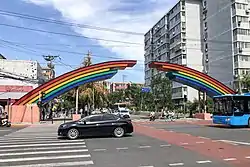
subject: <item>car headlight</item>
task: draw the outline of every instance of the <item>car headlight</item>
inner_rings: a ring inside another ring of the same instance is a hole
[[[226,121],[229,122],[230,120],[230,118],[226,118]]]
[[[60,126],[63,128],[67,127],[67,124],[64,124]]]

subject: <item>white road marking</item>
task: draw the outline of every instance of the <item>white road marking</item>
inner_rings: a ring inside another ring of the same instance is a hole
[[[172,130],[168,131],[171,132],[175,132]]]
[[[8,156],[23,155],[28,155],[32,154],[30,155],[39,154],[47,154],[62,153],[71,153],[82,152],[86,152],[89,150],[87,149],[71,150],[71,149],[69,150],[61,150],[45,151],[29,152],[22,152],[14,153],[16,152],[10,153],[6,153],[0,154],[0,158],[2,156]]]
[[[108,149],[95,149],[92,151],[106,151]]]
[[[8,129],[7,131],[6,129],[2,130],[0,129],[1,132],[10,131],[12,131]]]
[[[160,147],[170,147],[172,145],[168,144],[164,144],[166,145],[160,145]]]
[[[128,149],[128,147],[125,147],[121,148],[115,148],[118,150],[124,150]]]
[[[169,164],[169,166],[183,166],[185,164],[183,163],[171,163],[173,164]]]
[[[141,167],[155,167],[153,166],[138,166]]]
[[[188,145],[190,143],[179,143],[182,145]]]
[[[196,161],[196,163],[201,164],[209,163],[213,162],[209,160],[205,160],[203,161]]]
[[[250,143],[246,142],[242,142],[229,140],[217,140],[219,141],[233,144],[238,145],[239,144],[246,145],[250,145]]]
[[[89,154],[85,154],[87,155],[76,155],[60,156],[53,156],[47,157],[49,156],[43,157],[35,157],[19,158],[4,159],[0,159],[0,163],[13,162],[29,161],[47,160],[58,159],[69,159],[84,158],[91,157],[91,155]]]
[[[67,166],[81,166],[92,165],[95,163],[92,161],[77,161],[79,162],[75,161],[77,162],[69,162],[55,163],[39,164],[26,165],[10,166],[8,167],[32,167],[36,166],[41,167],[52,167]]]
[[[244,158],[249,159],[250,159],[250,156],[247,156]]]
[[[238,159],[235,158],[227,158],[222,160],[226,161],[234,161]]]
[[[69,146],[53,147],[41,147],[25,148],[10,149],[6,149],[6,148],[2,150],[0,150],[0,152],[4,152],[19,151],[23,151],[38,150],[45,150],[60,149],[77,149],[86,148],[86,147],[85,145],[81,146],[82,145],[78,145],[76,146]]]
[[[14,144],[12,143],[17,144],[31,144],[42,143],[40,144],[45,143],[65,143],[65,142],[69,143],[73,143],[73,142],[77,143],[79,142],[84,143],[84,140],[56,140],[50,141],[45,140],[41,141],[24,141],[16,142],[18,141],[6,142],[6,141],[4,142],[0,141],[0,145],[5,145]]]
[[[36,137],[34,138],[0,138],[0,141],[30,141],[31,140],[33,141],[36,140],[34,141],[39,140],[56,140],[54,139],[58,140],[58,138],[57,137],[43,138]]]
[[[4,140],[8,139],[15,140],[20,140],[35,139],[55,139],[59,138],[55,136],[49,137],[50,136],[46,137],[47,136],[39,137],[34,137],[36,136],[32,137],[28,137],[30,138],[24,137],[17,137],[3,136],[5,137],[0,137],[0,140]]]
[[[60,145],[80,145],[85,144],[85,142],[79,143],[70,143],[64,142],[66,143],[53,143],[49,144],[51,143],[39,144],[27,144],[13,145],[2,145],[4,146],[0,145],[0,148],[8,148],[23,147],[28,147],[37,146],[35,147],[40,146],[51,146],[55,145],[53,146]]]
[[[152,146],[139,146],[139,148],[150,148]]]
[[[211,139],[209,138],[200,136],[197,138],[206,139]]]

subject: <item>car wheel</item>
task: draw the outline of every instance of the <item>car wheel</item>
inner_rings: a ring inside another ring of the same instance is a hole
[[[121,127],[116,127],[114,130],[114,136],[117,137],[123,137],[125,132],[123,128]]]
[[[79,136],[79,132],[76,128],[72,128],[70,129],[69,129],[67,133],[67,137],[72,140],[77,139]]]

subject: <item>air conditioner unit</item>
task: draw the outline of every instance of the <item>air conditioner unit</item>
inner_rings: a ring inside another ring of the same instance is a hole
[[[242,52],[242,48],[240,46],[239,50],[240,54]]]
[[[204,41],[207,41],[207,38],[204,38]]]
[[[207,62],[210,60],[207,58],[206,61]]]
[[[240,26],[241,22],[242,21],[238,21],[238,26]]]

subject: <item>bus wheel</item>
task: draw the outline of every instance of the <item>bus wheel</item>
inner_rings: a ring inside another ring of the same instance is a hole
[[[250,119],[249,117],[248,124],[248,128],[250,128]]]

